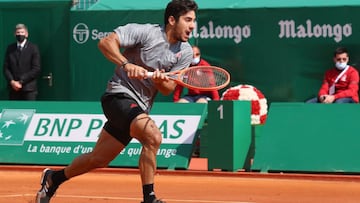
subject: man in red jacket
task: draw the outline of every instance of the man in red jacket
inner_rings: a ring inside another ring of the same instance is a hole
[[[219,100],[219,94],[217,90],[211,91],[203,91],[191,89],[188,89],[188,93],[182,98],[181,99],[182,92],[184,88],[183,86],[177,85],[174,91],[173,96],[173,100],[174,102],[183,103],[188,103],[192,102],[201,103],[207,103],[209,99],[210,100]],[[192,46],[193,52],[193,60],[191,64],[191,66],[211,66],[208,62],[201,58],[201,56],[200,49],[196,46]]]
[[[359,103],[358,89],[359,77],[358,71],[352,66],[348,65],[349,59],[348,51],[344,47],[340,47],[335,50],[333,59],[335,64],[335,67],[326,71],[325,74],[322,86],[321,87],[316,98],[311,99],[306,102],[308,103]]]

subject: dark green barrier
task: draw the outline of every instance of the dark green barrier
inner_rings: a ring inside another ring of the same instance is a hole
[[[201,143],[207,145],[206,152],[208,160],[208,170],[219,169],[231,171],[236,171],[244,168],[244,166],[251,142],[251,129],[250,118],[251,106],[249,101],[210,101],[208,107],[209,114],[208,115],[207,135],[202,136]]]
[[[360,161],[358,157],[360,153],[360,127],[359,123],[360,113],[360,105],[356,104],[316,104],[294,103],[273,103],[270,108],[269,115],[266,123],[263,127],[260,135],[256,141],[256,146],[254,162],[252,166],[252,170],[259,170],[264,172],[279,171],[325,172],[360,172]]]

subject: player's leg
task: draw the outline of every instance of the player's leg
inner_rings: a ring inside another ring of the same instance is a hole
[[[143,112],[141,109],[135,108],[130,108],[131,104],[136,103],[133,99],[129,99],[127,95],[121,94],[105,94],[102,98],[102,105],[104,113],[108,120],[105,124],[93,151],[87,154],[84,154],[74,159],[72,163],[64,169],[58,171],[54,171],[47,169],[44,172],[41,181],[42,186],[37,195],[36,202],[47,203],[53,195],[60,184],[73,177],[87,172],[95,168],[104,167],[118,155],[131,140],[130,133],[130,123],[136,116]]]
[[[141,114],[135,118],[132,122],[130,128],[131,135],[138,140],[142,145],[142,151],[139,160],[139,168],[143,187],[144,203],[153,202],[163,202],[158,200],[157,201],[154,191],[154,175],[156,171],[156,154],[158,150],[162,140],[162,135],[160,131],[152,119],[146,114]]]
[[[36,203],[48,203],[52,197],[55,193],[57,189],[62,183],[71,178],[88,172],[94,169],[102,167],[106,167],[121,151],[125,146],[113,137],[105,130],[103,129],[97,142],[92,152],[81,155],[75,158],[71,164],[62,170],[54,171],[50,169],[45,169],[42,176],[41,181],[41,188],[37,194],[36,199]]]
[[[87,154],[82,155],[75,158],[71,164],[64,169],[65,175],[68,179],[88,172],[94,169],[99,168],[107,167],[110,162],[123,150],[125,146],[117,140],[105,130],[103,129],[99,138],[95,146],[93,151]]]

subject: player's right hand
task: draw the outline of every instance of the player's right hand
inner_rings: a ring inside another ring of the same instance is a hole
[[[148,71],[144,68],[135,64],[129,63],[125,65],[124,69],[127,73],[127,76],[132,79],[144,79],[147,74]]]

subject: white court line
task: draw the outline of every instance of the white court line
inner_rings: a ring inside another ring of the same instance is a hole
[[[4,198],[17,197],[30,196],[34,196],[34,194],[29,195],[31,194],[10,194],[8,195],[0,195],[0,198]]]
[[[92,196],[72,195],[56,195],[55,198],[57,197],[62,198],[67,198],[82,199],[86,198],[97,199],[102,199],[121,200],[127,200],[136,201],[140,201],[143,199],[137,198],[129,198],[119,197],[99,196]],[[199,203],[255,203],[257,202],[253,202],[233,201],[223,201],[203,200],[189,200],[171,199],[166,199],[167,201],[172,202],[180,202]],[[10,194],[8,195],[0,195],[0,198],[21,197],[26,196],[35,196],[35,194]]]
[[[180,200],[170,199],[166,199],[166,201],[177,202],[183,202],[198,203],[257,203],[255,202],[246,202],[240,201],[242,202],[238,201],[220,201],[204,200]]]

